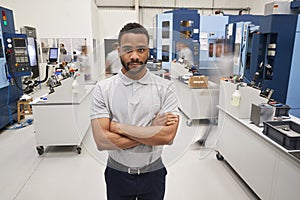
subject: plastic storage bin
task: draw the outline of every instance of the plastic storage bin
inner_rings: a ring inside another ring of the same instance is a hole
[[[300,125],[292,121],[267,121],[269,122],[264,122],[264,126],[263,133],[276,142],[285,148],[289,150],[300,150]]]

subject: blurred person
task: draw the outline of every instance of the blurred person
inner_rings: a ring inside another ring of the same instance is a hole
[[[60,54],[67,54],[67,50],[66,50],[64,45],[62,42],[60,45]]]
[[[106,74],[111,74],[116,75],[118,72],[122,67],[122,66],[119,55],[118,49],[119,45],[118,42],[116,42],[112,44],[114,50],[107,54],[105,65],[106,67]]]
[[[60,43],[59,49],[60,53],[60,57],[59,61],[62,62],[66,61],[67,51],[65,48],[65,45],[62,43]]]
[[[79,56],[78,57],[79,67],[80,71],[84,73],[84,79],[86,80],[90,80],[91,78],[90,70],[90,66],[87,50],[87,46],[85,45],[84,44],[81,48],[81,52]]]
[[[176,43],[176,47],[177,57],[178,59],[182,59],[185,64],[189,66],[193,66],[194,64],[194,58],[192,50],[191,50],[187,44],[181,41],[180,41]]]

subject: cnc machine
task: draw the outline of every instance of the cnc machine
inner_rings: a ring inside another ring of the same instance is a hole
[[[199,24],[200,16],[197,10],[179,9],[165,12],[161,14],[156,14],[156,33],[154,43],[154,47],[157,53],[156,57],[158,60],[162,60],[162,68],[169,70],[171,65],[172,60],[176,59],[176,42],[183,42],[187,44],[192,51],[194,56],[194,65],[199,65]]]
[[[26,76],[31,74],[31,68],[29,62],[27,47],[27,38],[25,34],[15,34],[15,28],[14,23],[13,14],[12,10],[0,7],[0,14],[1,12],[0,21],[1,24],[0,29],[0,117],[0,129],[1,129],[10,123],[17,120],[17,102],[23,93],[22,86],[21,77]]]

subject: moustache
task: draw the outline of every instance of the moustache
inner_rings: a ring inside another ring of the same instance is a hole
[[[146,64],[144,62],[140,61],[131,61],[127,63],[127,66],[131,64],[139,64],[141,65]]]

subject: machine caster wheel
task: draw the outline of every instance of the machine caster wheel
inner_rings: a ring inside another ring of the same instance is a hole
[[[38,154],[41,155],[44,153],[44,147],[43,146],[39,146],[37,147],[36,147]]]
[[[76,149],[78,154],[81,154],[81,147],[77,147]]]
[[[187,120],[186,123],[186,125],[190,127],[191,125],[192,127],[192,120]]]
[[[222,161],[224,160],[224,157],[218,152],[216,152],[216,156],[217,160]]]

